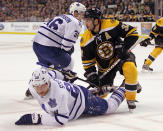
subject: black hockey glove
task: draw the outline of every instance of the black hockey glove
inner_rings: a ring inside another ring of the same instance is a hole
[[[140,46],[148,47],[146,46],[151,45],[150,38],[148,38],[140,42]]]
[[[70,70],[66,70],[68,71],[63,71],[64,79],[66,81],[72,83],[76,80],[77,80],[78,76],[77,78],[77,73],[74,72]]]
[[[116,47],[115,45],[115,52],[116,56],[122,60],[124,60],[128,58],[129,56],[129,54],[125,48],[121,45],[117,45]]]
[[[18,121],[15,122],[16,125],[37,125],[41,123],[41,119],[40,114],[34,113],[32,114],[26,114],[22,116],[21,117]]]
[[[94,72],[87,74],[86,72],[84,75],[90,83],[92,83],[96,85],[97,86],[99,86],[99,76]]]

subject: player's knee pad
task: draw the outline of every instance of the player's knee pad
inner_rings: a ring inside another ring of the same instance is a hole
[[[136,84],[137,82],[138,77],[138,73],[136,65],[132,62],[125,62],[122,67],[124,78],[125,76],[125,83],[130,84]]]
[[[155,58],[159,55],[160,55],[163,49],[160,47],[156,47],[151,53],[150,55]]]

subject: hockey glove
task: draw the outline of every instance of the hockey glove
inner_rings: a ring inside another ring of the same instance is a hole
[[[37,125],[41,123],[41,119],[40,114],[34,113],[32,114],[26,114],[22,116],[21,117],[18,121],[15,122],[16,125]]]
[[[151,45],[150,38],[148,38],[146,39],[141,42],[140,41],[140,46],[148,47],[146,46]]]
[[[90,83],[92,83],[96,85],[97,86],[99,86],[99,76],[95,73],[94,72],[92,73],[87,74],[85,73],[84,75]]]
[[[115,45],[115,52],[116,56],[122,60],[124,60],[128,58],[129,56],[129,54],[125,48],[121,45],[117,45],[116,47]]]
[[[68,71],[63,71],[64,79],[66,81],[72,83],[76,80],[77,80],[78,76],[77,78],[77,73],[74,72],[70,70],[66,70]]]

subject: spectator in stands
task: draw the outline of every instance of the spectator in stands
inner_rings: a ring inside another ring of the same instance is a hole
[[[47,16],[51,18],[52,18],[53,13],[55,15],[63,14],[64,13],[68,13],[68,8],[70,3],[71,3],[77,0],[74,0],[45,0],[16,0],[18,1],[12,0],[1,0],[0,3],[1,8],[0,9],[0,20],[1,22],[6,21],[19,21],[23,22],[28,21],[32,22],[33,21],[37,21],[41,22],[42,21],[46,21]],[[102,12],[110,18],[115,18],[122,21],[142,21],[140,22],[147,21],[154,21],[154,6],[155,0],[105,0],[78,0],[80,2],[86,6],[88,8],[96,7],[102,10]],[[115,7],[113,8],[108,8],[108,5],[112,5]],[[144,18],[142,20],[141,16],[142,17]]]

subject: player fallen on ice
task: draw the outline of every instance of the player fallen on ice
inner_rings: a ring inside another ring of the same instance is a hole
[[[111,94],[111,96],[105,99],[95,96],[86,88],[80,85],[77,85],[57,79],[53,78],[51,74],[46,70],[42,68],[36,70],[32,73],[32,77],[29,84],[29,90],[45,112],[46,113],[42,114],[32,113],[21,116],[19,120],[14,123],[17,125],[35,125],[39,124],[44,125],[53,125],[51,126],[63,125],[67,123],[67,122],[71,120],[75,120],[84,114],[93,116],[114,113],[125,98],[125,89],[124,87],[120,87],[115,91]]]

